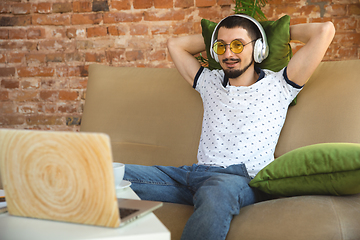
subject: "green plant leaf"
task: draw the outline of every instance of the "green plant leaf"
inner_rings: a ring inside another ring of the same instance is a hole
[[[235,0],[235,5],[234,10],[233,8],[235,14],[245,14],[250,16],[254,18],[259,21],[266,21],[267,19],[265,15],[262,11],[261,8],[265,6],[267,2],[267,0]]]

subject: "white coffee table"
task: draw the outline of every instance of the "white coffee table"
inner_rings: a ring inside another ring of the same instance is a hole
[[[58,240],[80,239],[113,240],[117,239],[126,240],[170,240],[170,233],[167,229],[153,213],[151,213],[123,227],[114,229],[110,228],[101,227],[78,224],[69,223],[35,219],[21,217],[11,216],[7,213],[0,214],[0,239],[5,240],[9,239],[14,240],[19,240],[23,239],[30,240],[32,239],[37,240]],[[117,197],[132,199],[139,199],[137,195],[129,188],[117,190]],[[4,192],[1,189],[0,194]]]

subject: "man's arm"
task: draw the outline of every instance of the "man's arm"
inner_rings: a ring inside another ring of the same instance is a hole
[[[167,45],[172,59],[176,67],[180,73],[185,79],[188,82],[192,85],[196,74],[200,68],[200,64],[198,60],[193,56],[196,54],[201,52],[205,50],[205,46],[203,38],[201,34],[196,35],[191,35],[177,38],[173,38],[169,39]]]
[[[310,77],[317,67],[322,60],[335,34],[335,30],[334,25],[330,22],[323,23],[318,23],[302,24],[294,25],[290,27],[290,34],[291,40],[297,40],[306,44],[293,56],[288,65],[287,74],[289,79],[300,86],[303,86]]]

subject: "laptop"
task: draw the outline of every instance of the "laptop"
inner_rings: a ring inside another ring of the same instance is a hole
[[[86,133],[24,130],[0,129],[0,170],[9,214],[17,216],[67,222],[116,228],[124,225],[162,206],[162,202],[124,199],[117,199],[112,165],[113,161],[109,136],[102,133]]]

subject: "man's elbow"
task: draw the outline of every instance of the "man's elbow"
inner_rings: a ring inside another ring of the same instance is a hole
[[[167,41],[167,47],[169,51],[174,48],[175,45],[176,47],[175,41],[176,43],[176,39],[174,38],[169,38]]]
[[[333,23],[329,21],[328,22],[324,22],[322,28],[322,33],[326,35],[329,40],[332,41],[333,37],[334,39],[335,33],[335,28]]]

